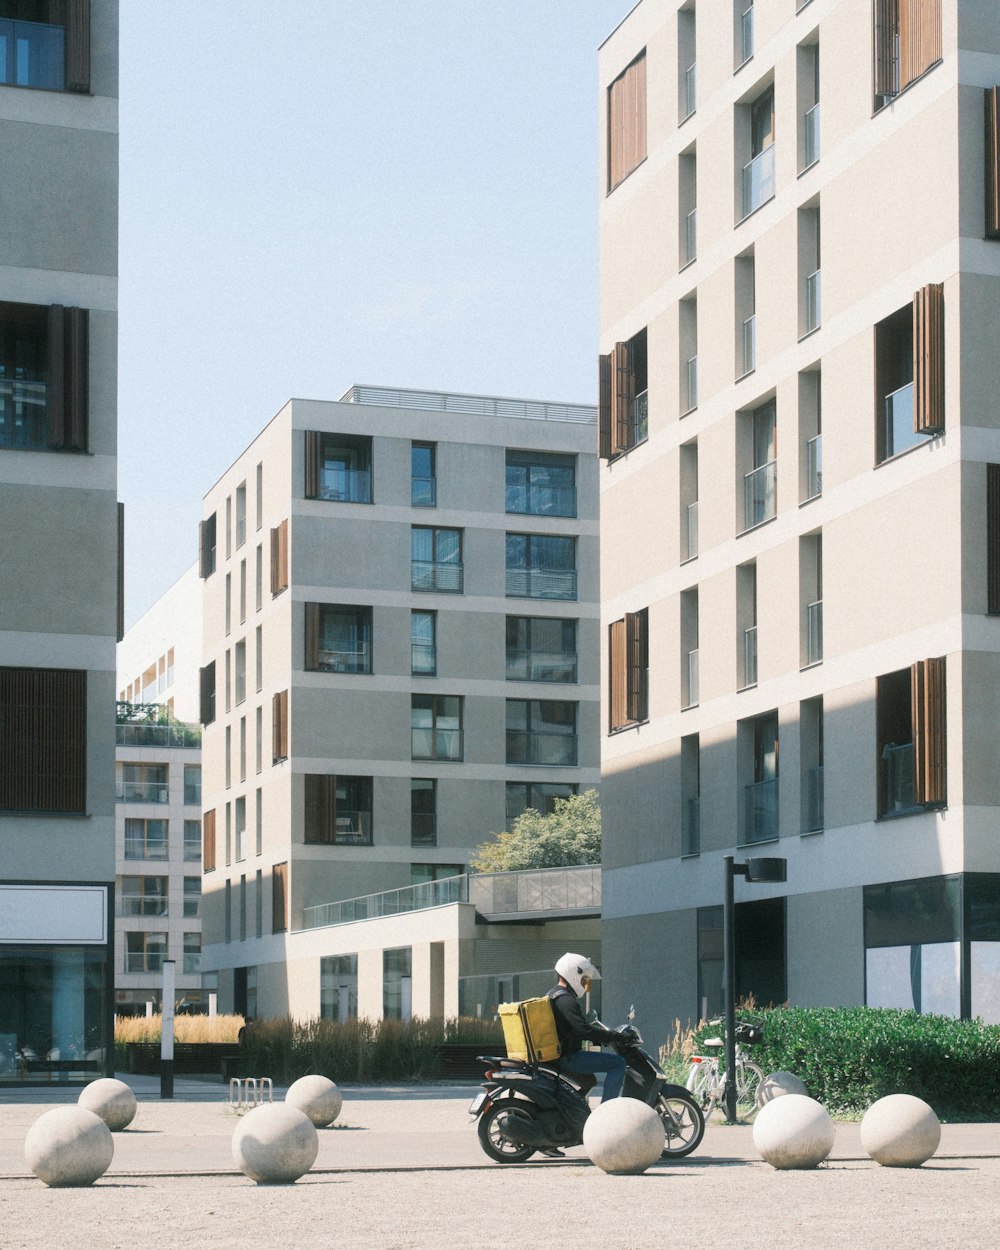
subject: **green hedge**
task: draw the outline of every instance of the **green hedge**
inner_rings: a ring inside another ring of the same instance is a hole
[[[781,1069],[796,1074],[831,1114],[860,1115],[880,1097],[905,1092],[924,1099],[943,1119],[994,1119],[1000,1115],[1000,1028],[973,1021],[892,1009],[866,1008],[788,1008],[739,1010],[737,1018],[764,1025],[764,1041],[751,1049],[751,1057],[767,1073]],[[720,1035],[717,1025],[700,1025],[691,1039],[696,1054],[704,1038]]]

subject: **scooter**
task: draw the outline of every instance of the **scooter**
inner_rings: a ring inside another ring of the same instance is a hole
[[[478,1056],[486,1068],[486,1080],[469,1107],[469,1113],[478,1119],[477,1132],[483,1151],[498,1163],[523,1163],[537,1152],[558,1157],[564,1148],[582,1144],[584,1125],[591,1111],[586,1094],[597,1082],[593,1075],[558,1071],[558,1062],[536,1064],[494,1056]],[[644,1046],[642,1037],[634,1023],[634,1006],[612,1045],[627,1063],[622,1096],[636,1098],[655,1109],[663,1121],[665,1143],[662,1158],[681,1158],[695,1151],[704,1135],[704,1118],[700,1108],[687,1089],[671,1083]],[[597,1020],[592,1012],[588,1019]]]

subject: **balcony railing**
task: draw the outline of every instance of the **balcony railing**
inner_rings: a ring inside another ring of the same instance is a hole
[[[884,764],[884,794],[883,815],[891,815],[920,810],[921,806],[916,800],[915,777],[915,756],[914,747],[912,743],[902,745],[888,744],[883,748],[882,757]]]
[[[747,530],[776,516],[776,460],[772,460],[746,474],[744,480],[744,529]]]
[[[64,90],[65,26],[20,20],[0,20],[0,84],[4,84],[59,91]]]
[[[648,434],[648,389],[635,396],[632,405],[632,446],[646,441]]]
[[[744,789],[744,818],[743,845],[772,840],[778,838],[778,780],[774,778],[747,785]]]
[[[689,264],[697,258],[697,209],[693,209],[685,216],[684,229],[684,263]]]
[[[163,783],[136,781],[119,781],[116,786],[116,802],[166,804],[169,799],[169,788],[167,783]]]
[[[819,600],[806,605],[806,664],[811,665],[821,662],[823,658],[823,601]]]
[[[686,707],[695,707],[699,701],[699,649],[695,648],[687,652],[686,659],[685,683]]]
[[[521,680],[547,682],[577,682],[577,653],[549,652],[534,650],[507,648],[506,655],[506,676],[508,680]]]
[[[371,666],[369,649],[365,644],[358,649],[346,650],[322,648],[318,648],[318,667],[320,671],[340,673],[370,673]]]
[[[775,153],[773,142],[743,167],[743,216],[746,217],[775,196]]]
[[[742,643],[742,674],[744,687],[749,687],[757,684],[758,665],[757,642],[757,626],[752,626],[743,630]]]
[[[741,376],[754,371],[756,364],[756,317],[753,315],[743,321],[742,338],[742,371]]]
[[[372,820],[370,811],[354,810],[346,810],[338,807],[336,812],[335,827],[330,842],[336,845],[372,845]]]
[[[818,269],[808,276],[805,281],[805,324],[806,332],[810,333],[820,326],[822,317],[821,308],[821,271]]]
[[[46,412],[46,383],[5,378],[0,365],[0,447],[11,449],[40,449],[46,446],[45,416]],[[0,21],[0,30],[6,24]]]
[[[463,730],[457,729],[412,728],[411,733],[411,758],[418,759],[461,760],[463,756]]]
[[[198,726],[177,724],[119,723],[116,726],[116,745],[146,747],[146,746],[194,749],[201,748],[201,731]]]
[[[752,2],[743,12],[741,18],[741,64],[753,56],[755,48],[754,13]]]
[[[505,497],[505,509],[507,513],[515,514],[569,517],[576,517],[577,501],[576,490],[574,486],[533,485],[529,488],[521,484],[506,486]]]
[[[511,916],[552,912],[599,911],[601,902],[601,875],[599,866],[584,865],[561,868],[491,874],[474,874],[469,876],[468,899],[480,914],[490,916]]]
[[[700,796],[687,799],[684,809],[684,816],[682,832],[682,855],[694,855],[700,853]]]
[[[366,469],[355,469],[333,468],[324,466],[321,475],[319,498],[330,501],[358,503],[371,503],[371,471]]]
[[[578,735],[536,731],[506,730],[506,763],[518,765],[577,766]]]
[[[698,406],[698,357],[696,355],[686,361],[686,380],[687,412],[692,410]]]
[[[805,113],[803,129],[803,169],[807,169],[818,161],[820,156],[820,106],[818,102]]]
[[[166,834],[161,839],[150,835],[144,836],[132,837],[126,831],[124,849],[124,859],[129,860],[141,860],[160,861],[169,859],[169,844]]]
[[[698,509],[698,501],[695,501],[687,506],[686,512],[687,522],[686,545],[686,559],[692,559],[697,557],[699,552]]]
[[[417,591],[426,591],[442,593],[463,593],[464,567],[462,563],[450,562],[420,561],[413,560],[411,564],[411,589]]]
[[[123,895],[121,899],[120,915],[124,917],[147,916],[166,916],[168,912],[168,898],[166,894],[158,895],[147,894],[145,895]]]
[[[506,597],[569,600],[575,600],[577,596],[577,574],[575,570],[551,570],[532,568],[507,568],[506,573]]]
[[[806,469],[806,499],[812,499],[822,494],[822,435],[817,435],[806,442],[806,456],[807,460]]]
[[[411,643],[411,673],[417,675],[436,675],[436,643]]]
[[[412,477],[411,482],[411,505],[415,507],[436,507],[436,477]]]
[[[819,766],[802,772],[802,833],[821,831],[824,827],[824,800],[823,767]]]
[[[468,901],[468,878],[465,874],[360,897],[303,909],[302,929],[311,929],[388,916],[393,916],[427,908]]]
[[[923,441],[926,436],[914,430],[914,386],[912,382],[901,387],[884,398],[884,441],[886,458],[899,454]]]
[[[438,411],[481,416],[493,416],[548,420],[596,424],[597,412],[594,406],[558,404],[518,399],[456,393],[446,393],[354,385],[341,398],[341,402],[387,407],[399,407],[417,410]]]
[[[163,963],[167,956],[166,950],[147,952],[126,952],[125,961],[125,973],[146,973],[161,972]]]
[[[696,109],[696,64],[693,64],[686,69],[684,76],[684,95],[682,109],[682,121],[693,114]]]

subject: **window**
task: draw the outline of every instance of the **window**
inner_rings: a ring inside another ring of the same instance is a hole
[[[372,609],[368,607],[311,603],[305,603],[305,671],[370,674],[372,670]]]
[[[261,610],[263,601],[263,547],[259,543],[256,548],[255,559],[255,610],[259,612]]]
[[[320,961],[320,981],[321,989],[320,1018],[346,1023],[349,1019],[356,1018],[358,1013],[357,990],[357,953],[343,955],[322,957]]]
[[[700,696],[699,604],[699,589],[695,587],[681,592],[680,606],[681,658],[681,704],[683,708],[690,708],[698,705]]]
[[[262,854],[263,846],[263,813],[262,790],[257,788],[255,794],[255,852],[258,856]]]
[[[410,1019],[412,998],[411,987],[411,947],[389,949],[383,950],[383,1018],[388,1019],[406,1020]]]
[[[411,504],[415,507],[435,507],[437,502],[436,495],[436,444],[432,443],[412,442],[411,447]]]
[[[943,284],[929,284],[916,293],[913,302],[876,325],[875,333],[876,431],[876,461],[880,463],[917,445],[945,428],[944,397],[944,307]]]
[[[413,778],[411,782],[411,846],[435,846],[437,842],[436,819],[436,783],[435,779]]]
[[[232,496],[227,496],[225,503],[225,554],[227,561],[232,553]]]
[[[232,725],[226,725],[225,730],[225,786],[228,790],[231,786],[232,768]]]
[[[199,717],[203,726],[214,722],[216,715],[216,668],[215,661],[213,661],[200,669],[200,708]]]
[[[608,144],[608,192],[612,190],[646,159],[646,54],[644,49],[609,86],[607,94]]]
[[[200,933],[194,932],[184,932],[183,937],[183,972],[187,975],[194,975],[200,973],[201,963],[201,950],[202,938]]]
[[[508,699],[506,703],[506,763],[516,765],[577,766],[577,706],[576,702]]]
[[[372,481],[372,440],[370,436],[333,434],[307,431],[305,435],[305,497],[309,498],[352,503],[369,503],[373,502]]]
[[[799,209],[798,215],[799,307],[799,336],[804,337],[820,327],[822,320],[821,287],[820,209],[817,203],[814,207]]]
[[[744,778],[742,823],[739,845],[747,845],[776,839],[779,835],[778,812],[778,713],[774,711],[738,723],[737,744],[740,771]]]
[[[232,612],[232,578],[231,573],[227,572],[225,576],[225,632],[227,636],[231,633]]]
[[[272,704],[272,738],[273,742],[272,763],[277,763],[288,758],[288,690],[274,693]]]
[[[432,759],[460,761],[463,757],[462,698],[458,696],[413,694],[411,698],[411,758],[416,759]]]
[[[989,239],[1000,239],[1000,87],[994,86],[985,90],[985,208],[986,212],[985,237]]]
[[[245,623],[247,614],[247,565],[245,559],[240,562],[239,581],[239,619],[241,624]]]
[[[693,410],[698,406],[698,335],[697,296],[693,295],[680,301],[678,306],[679,318],[680,389],[682,416]]]
[[[319,775],[307,774],[305,779],[304,840],[308,843],[339,845],[372,845],[372,777]]]
[[[696,111],[696,12],[694,4],[690,4],[678,11],[677,15],[678,87],[678,117],[681,124]]]
[[[573,600],[577,599],[576,540],[572,537],[550,535],[507,533],[505,546],[506,568],[506,596],[543,599]]]
[[[905,815],[926,807],[943,807],[947,800],[946,775],[946,723],[945,658],[936,658],[916,662],[909,668],[878,677],[877,684],[878,817]]]
[[[201,862],[201,822],[197,820],[184,820],[183,827],[183,857],[185,862]]]
[[[411,615],[411,675],[435,676],[437,671],[436,658],[436,623],[437,613],[433,611],[412,610]]]
[[[235,859],[238,863],[246,858],[246,796],[240,796],[235,799],[234,808]]]
[[[698,465],[698,445],[696,439],[681,446],[679,459],[680,481],[679,497],[680,505],[680,524],[681,546],[680,557],[682,562],[696,558],[699,552],[698,511],[699,488]]]
[[[873,38],[874,108],[877,112],[932,66],[942,60],[942,21],[941,0],[872,0]]]
[[[263,936],[263,917],[264,905],[263,873],[262,869],[257,869],[255,873],[255,935],[258,939]]]
[[[634,613],[626,613],[624,617],[609,626],[610,731],[613,731],[648,720],[648,609]]]
[[[736,571],[737,585],[738,682],[740,690],[756,686],[758,675],[757,598],[756,561],[751,561],[738,567]]]
[[[740,126],[737,138],[737,149],[751,158],[743,165],[741,215],[745,218],[775,196],[774,110],[774,88],[769,86],[752,104],[738,107],[740,117],[745,119],[746,131]]]
[[[556,800],[572,797],[579,791],[577,785],[572,783],[562,783],[521,781],[506,783],[506,819],[508,828],[525,811],[531,808],[544,815],[551,814],[555,809]]]
[[[217,557],[217,513],[213,514],[199,524],[199,546],[200,558],[199,567],[200,575],[203,579],[208,577],[216,571]]]
[[[797,101],[800,126],[799,169],[804,171],[816,163],[820,156],[820,128],[819,45],[818,41],[797,47]]]
[[[0,448],[88,451],[88,310],[54,305],[48,307],[0,302]],[[0,62],[2,57],[4,23],[0,22]]]
[[[120,906],[120,913],[123,917],[140,916],[168,916],[168,878],[161,876],[122,876],[120,880],[121,901]]]
[[[125,973],[153,973],[162,971],[163,961],[168,957],[168,943],[167,934],[162,932],[142,932],[126,931],[125,936],[126,946]]]
[[[234,693],[236,706],[242,704],[246,698],[246,640],[240,640],[236,645],[234,651]]]
[[[168,765],[162,764],[121,763],[118,769],[117,801],[129,803],[145,803],[166,804],[169,798],[168,775]]]
[[[414,526],[411,531],[411,590],[442,593],[463,593],[463,530]]]
[[[216,866],[216,813],[213,809],[203,814],[203,850],[202,863],[203,873],[214,870]]]
[[[575,477],[576,465],[575,456],[536,452],[507,450],[506,455],[505,488],[505,505],[507,513],[575,517],[577,512]]]
[[[743,416],[740,433],[744,456],[750,460],[751,469],[743,475],[743,527],[745,531],[772,519],[776,514],[777,465],[776,460],[776,405],[771,401]]]
[[[237,549],[246,543],[247,521],[247,496],[246,481],[237,486],[235,511],[236,531],[236,540],[235,545]]]
[[[803,701],[800,705],[800,765],[801,771],[800,824],[802,833],[818,832],[824,828],[823,737],[823,698],[819,697]]]
[[[800,450],[800,501],[805,502],[822,495],[822,375],[819,369],[799,373],[798,387],[799,442]]]
[[[239,941],[245,941],[247,936],[247,880],[245,874],[240,876],[239,887]]]
[[[50,21],[14,20],[21,12],[48,17],[51,6],[29,6],[8,3],[2,6],[0,21],[0,84],[47,90],[62,91],[65,87],[65,59],[66,29],[64,23],[57,24]]]
[[[257,706],[255,713],[255,773],[260,774],[263,769],[263,706]]]
[[[0,810],[79,813],[86,811],[87,725],[87,675],[83,671],[0,667]]]
[[[700,738],[698,733],[682,737],[681,742],[681,855],[700,855]]]
[[[256,643],[255,652],[255,685],[258,692],[262,690],[263,684],[263,633],[262,626],[258,625],[255,634]]]
[[[281,932],[287,930],[288,900],[288,862],[274,864],[272,871],[272,933]]]
[[[822,531],[800,536],[799,544],[800,647],[800,660],[803,668],[823,661],[823,594]]]
[[[697,259],[697,159],[696,146],[692,145],[690,150],[679,155],[678,176],[679,244],[679,267],[683,268]]]
[[[232,881],[226,880],[224,884],[224,940],[228,945],[232,940]]]
[[[734,277],[736,321],[736,351],[735,374],[738,381],[756,369],[756,278],[755,251],[753,246],[735,259]]]
[[[164,819],[125,818],[125,860],[166,860],[168,856],[168,822]]]
[[[286,518],[276,527],[271,529],[271,589],[272,597],[288,589],[289,580],[289,560],[288,519]]]
[[[255,495],[256,503],[256,530],[261,531],[263,524],[263,463],[258,463],[256,467],[256,491]]]
[[[737,69],[753,57],[755,49],[755,29],[753,0],[734,0],[735,34],[735,65]]]
[[[508,616],[506,620],[506,676],[508,680],[555,682],[577,682],[577,622],[573,619]]]
[[[195,918],[199,915],[201,895],[202,893],[201,878],[196,876],[185,876],[183,880],[183,915],[187,918]]]
[[[599,456],[611,460],[646,441],[648,434],[648,384],[647,333],[644,328],[630,340],[616,343],[611,354],[599,356]]]

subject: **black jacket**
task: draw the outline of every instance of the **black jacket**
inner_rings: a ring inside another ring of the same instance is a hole
[[[556,986],[547,994],[552,1004],[562,1057],[579,1052],[583,1041],[610,1042],[618,1037],[617,1033],[600,1026],[587,1023],[579,1000],[569,987]]]

